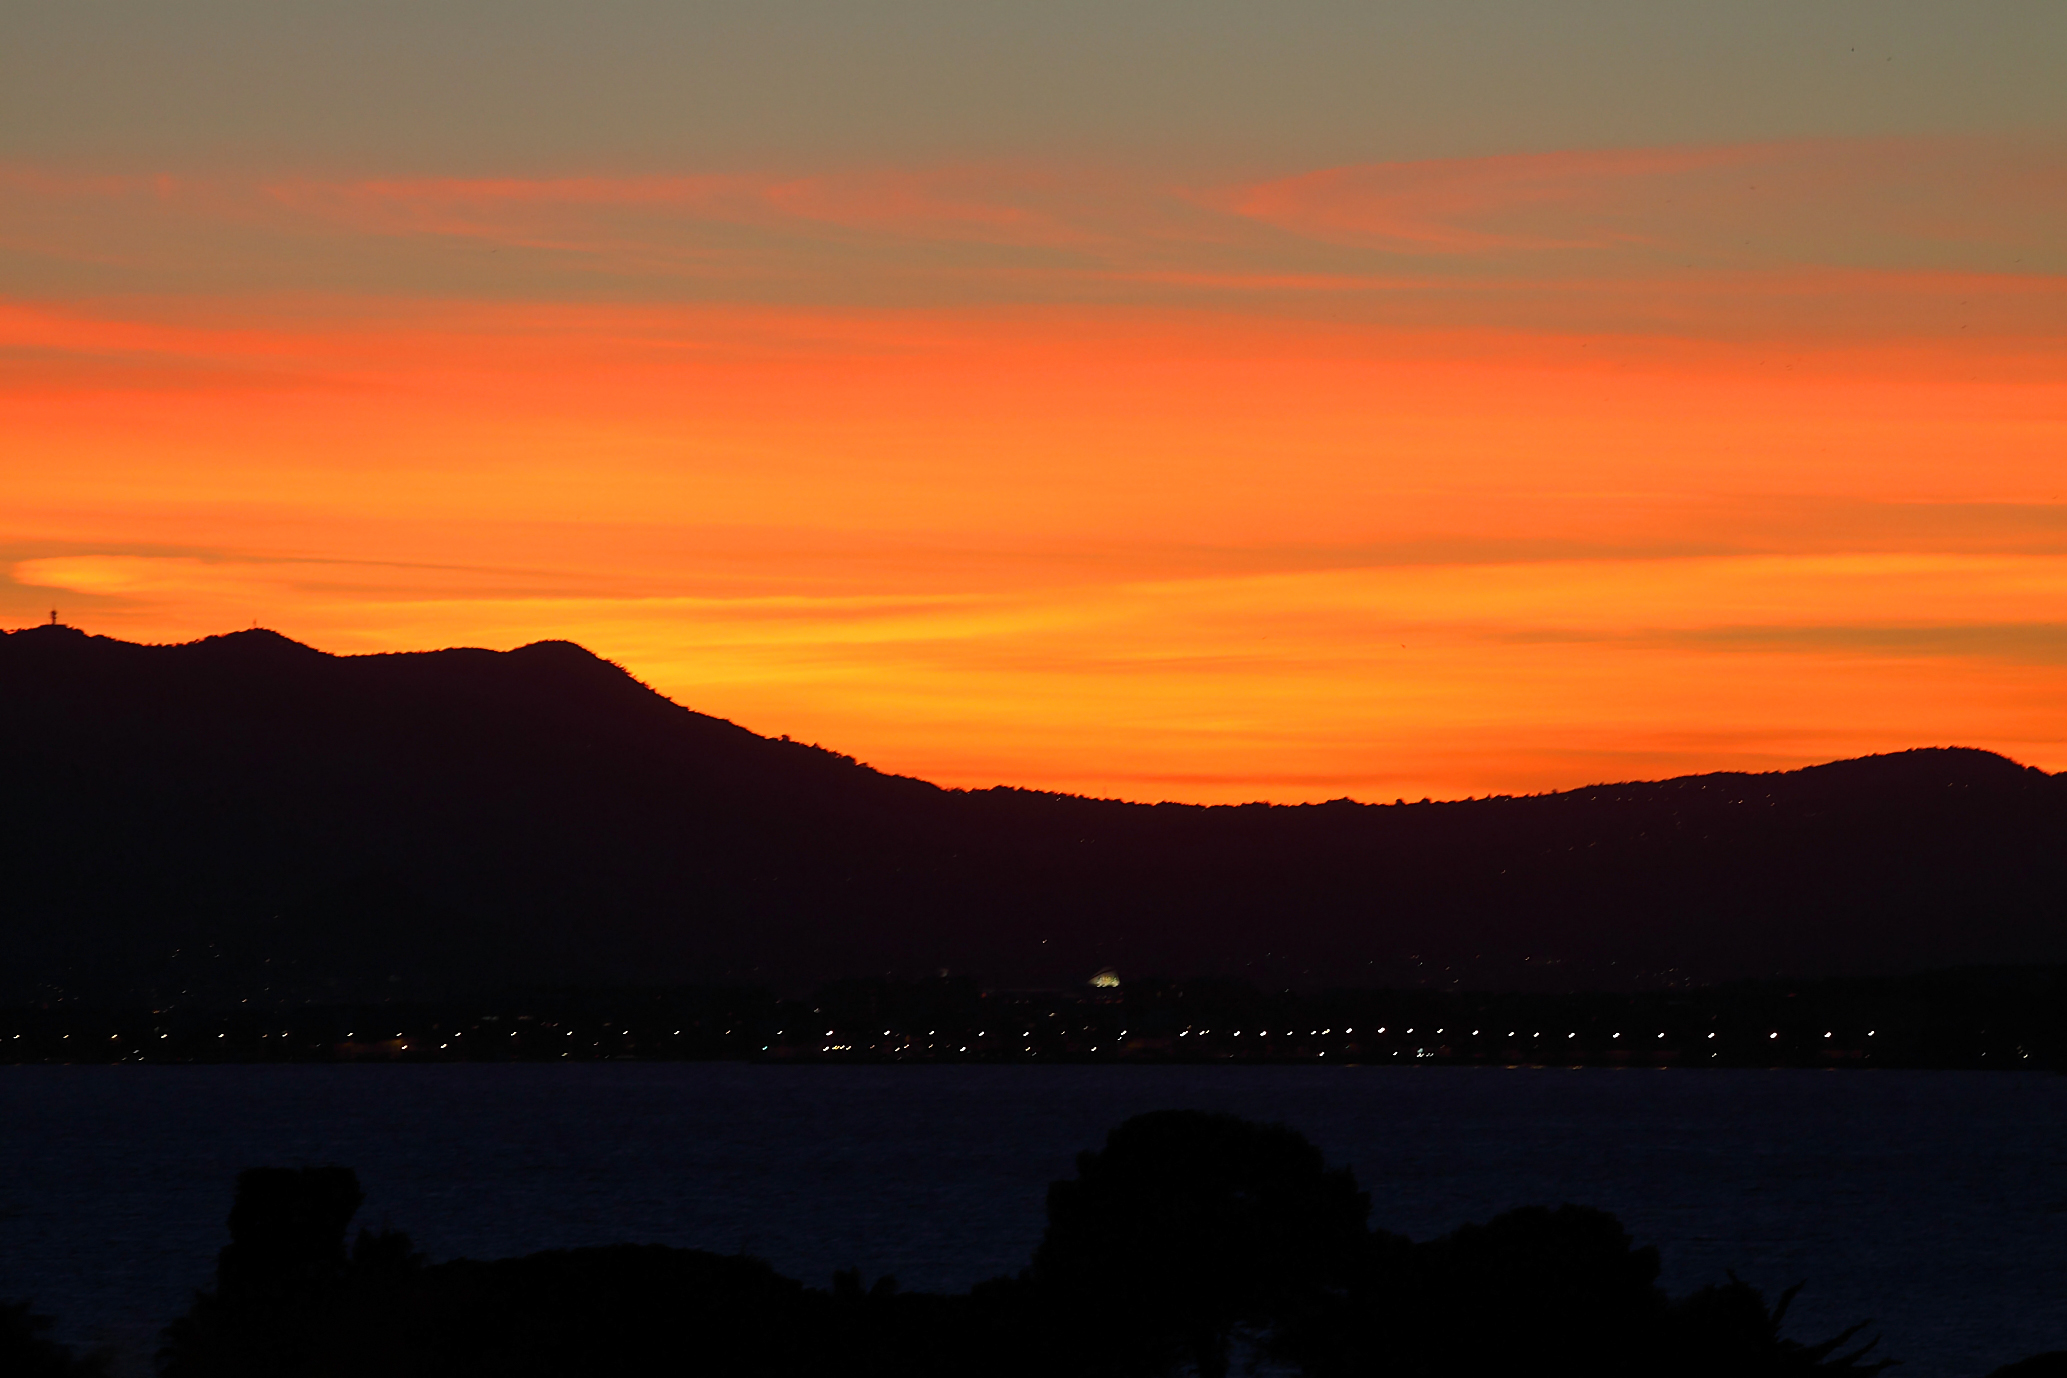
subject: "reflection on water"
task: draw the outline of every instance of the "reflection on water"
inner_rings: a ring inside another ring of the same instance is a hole
[[[1664,1253],[1665,1286],[1678,1293],[1734,1270],[1770,1292],[1806,1278],[1791,1331],[1816,1338],[1871,1314],[1909,1374],[1974,1375],[2067,1338],[2067,1077],[1986,1073],[1650,1072],[1281,1067],[805,1067],[609,1063],[574,1066],[0,1067],[0,1297],[33,1295],[72,1339],[113,1339],[135,1360],[213,1267],[235,1172],[247,1165],[341,1163],[357,1168],[368,1197],[360,1222],[407,1229],[432,1257],[497,1257],[549,1247],[633,1240],[756,1254],[816,1286],[841,1267],[896,1275],[906,1287],[952,1289],[1022,1265],[1041,1229],[1043,1188],[1125,1116],[1160,1106],[1220,1109],[1295,1125],[1371,1190],[1374,1224],[1422,1238],[1518,1204],[1572,1201],[1605,1207]]]

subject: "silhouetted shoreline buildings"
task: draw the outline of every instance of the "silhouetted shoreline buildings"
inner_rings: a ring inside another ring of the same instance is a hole
[[[208,1005],[125,1011],[59,1002],[0,1010],[0,1062],[459,1062],[724,1059],[789,1063],[1120,1063],[1557,1066],[2058,1069],[2067,1064],[2067,970],[2011,967],[1871,980],[1745,982],[1683,991],[1553,994],[1410,990],[1268,991],[1229,981],[1148,981],[1090,986],[1079,992],[985,990],[971,978],[844,980],[797,1000],[750,988],[539,990],[440,1002]]]

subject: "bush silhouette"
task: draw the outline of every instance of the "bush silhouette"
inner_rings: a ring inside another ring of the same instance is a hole
[[[80,1357],[47,1336],[52,1324],[50,1318],[33,1313],[29,1302],[0,1303],[0,1378],[98,1378],[106,1373],[106,1361],[99,1355]]]
[[[1189,1362],[1203,1378],[1224,1378],[1237,1341],[1267,1342],[1283,1318],[1318,1305],[1331,1290],[1347,1287],[1366,1246],[1367,1199],[1347,1170],[1329,1169],[1315,1146],[1288,1127],[1258,1124],[1227,1115],[1172,1110],[1134,1117],[1111,1132],[1103,1149],[1079,1155],[1077,1178],[1050,1186],[1047,1230],[1034,1256],[1033,1279],[1076,1336],[1088,1368],[1127,1373],[1165,1373]]]
[[[1655,1248],[1637,1248],[1612,1215],[1565,1204],[1556,1208],[1528,1207],[1508,1212],[1483,1225],[1468,1225],[1412,1252],[1413,1273],[1393,1290],[1413,1309],[1422,1342],[1415,1348],[1429,1371],[1455,1371],[1455,1362],[1466,1361],[1477,1371],[1524,1370],[1550,1354],[1567,1366],[1602,1376],[1649,1371],[1661,1348],[1668,1303],[1656,1283],[1660,1263]]]
[[[1734,1378],[1738,1375],[1777,1375],[1835,1372],[1874,1374],[1892,1366],[1896,1361],[1869,1357],[1878,1342],[1876,1337],[1848,1351],[1845,1347],[1871,1322],[1857,1323],[1830,1339],[1809,1345],[1780,1336],[1785,1316],[1802,1285],[1798,1283],[1783,1292],[1776,1306],[1768,1308],[1761,1293],[1730,1274],[1728,1284],[1704,1287],[1674,1305],[1674,1320],[1687,1378]]]
[[[260,1169],[242,1173],[214,1288],[168,1329],[160,1363],[166,1378],[607,1378],[699,1374],[738,1378],[1131,1378],[1182,1373],[1225,1378],[1242,1357],[1319,1378],[1469,1378],[1567,1371],[1595,1378],[1761,1378],[1885,1369],[1856,1327],[1813,1345],[1780,1334],[1798,1286],[1772,1304],[1737,1277],[1673,1301],[1658,1286],[1659,1258],[1606,1213],[1572,1205],[1521,1208],[1420,1244],[1366,1227],[1370,1203],[1353,1178],[1292,1129],[1197,1111],[1163,1111],[1127,1120],[1048,1192],[1048,1224],[1028,1272],[953,1297],[901,1292],[892,1279],[837,1273],[829,1290],[810,1289],[754,1259],[646,1244],[555,1250],[519,1258],[426,1264],[401,1234],[362,1232],[348,1252],[344,1238],[361,1193],[347,1169]],[[0,1309],[0,1377],[83,1378],[97,1370],[49,1344],[25,1306]],[[2056,1373],[2067,1356],[2037,1356],[2015,1378]]]
[[[191,1312],[168,1328],[159,1361],[165,1378],[270,1378],[302,1371],[314,1350],[326,1310],[334,1303],[348,1268],[344,1234],[363,1197],[355,1176],[348,1168],[328,1167],[304,1169],[254,1168],[241,1173],[228,1223],[232,1240],[219,1254],[215,1290],[198,1296]]]
[[[1986,1378],[2067,1378],[2067,1350],[2039,1354],[1995,1370]]]

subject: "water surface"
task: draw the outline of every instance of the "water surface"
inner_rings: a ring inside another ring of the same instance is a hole
[[[406,1229],[431,1257],[497,1257],[553,1247],[633,1240],[756,1254],[818,1286],[838,1267],[893,1274],[907,1287],[953,1289],[1021,1267],[1041,1231],[1043,1189],[1121,1118],[1154,1107],[1201,1107],[1290,1123],[1355,1172],[1373,1197],[1373,1222],[1419,1239],[1520,1204],[1572,1201],[1606,1208],[1664,1256],[1666,1286],[1678,1292],[1736,1272],[1769,1291],[1806,1279],[1791,1333],[1813,1339],[1871,1315],[1906,1375],[1964,1378],[2067,1340],[2067,1077],[2033,1074],[1770,1071],[1583,1071],[1346,1067],[773,1067],[726,1064],[0,1067],[0,1297],[34,1296],[71,1337],[116,1342],[134,1363],[213,1266],[236,1172],[247,1165],[341,1163],[357,1169],[368,1198],[360,1222]]]

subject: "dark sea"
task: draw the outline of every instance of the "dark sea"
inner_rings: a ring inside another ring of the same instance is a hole
[[[0,1067],[0,1298],[32,1297],[70,1340],[116,1345],[128,1373],[146,1373],[155,1333],[209,1277],[238,1169],[253,1165],[345,1164],[358,1170],[367,1198],[359,1223],[405,1229],[432,1258],[508,1256],[551,1247],[642,1241],[755,1254],[815,1286],[846,1266],[914,1288],[955,1290],[1023,1265],[1041,1230],[1044,1188],[1125,1116],[1157,1107],[1205,1107],[1293,1125],[1354,1171],[1373,1197],[1373,1223],[1420,1239],[1520,1204],[1574,1202],[1606,1208],[1663,1254],[1665,1286],[1678,1293],[1735,1272],[1771,1293],[1803,1280],[1789,1333],[1816,1340],[1869,1316],[1906,1378],[1972,1378],[2031,1352],[2067,1347],[2067,1077],[2036,1073],[1556,1070],[1317,1067],[771,1067],[728,1064]]]

